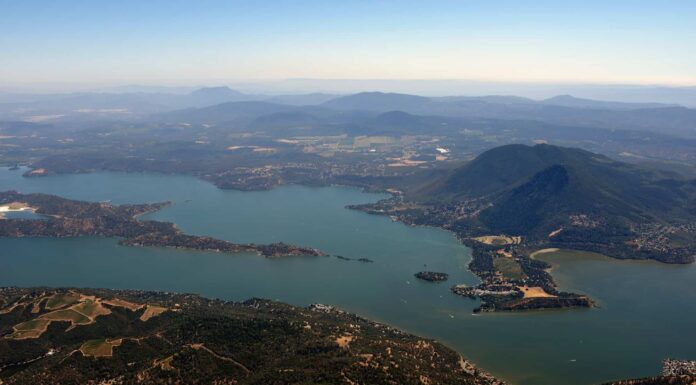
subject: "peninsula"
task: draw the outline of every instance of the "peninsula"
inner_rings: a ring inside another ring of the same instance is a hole
[[[13,237],[38,236],[51,237],[104,236],[121,238],[120,244],[131,246],[147,246],[170,247],[209,251],[235,253],[248,252],[270,257],[296,256],[300,255],[315,256],[326,255],[317,249],[277,243],[263,245],[253,244],[239,244],[204,236],[186,235],[172,223],[138,220],[138,216],[158,210],[170,203],[166,202],[149,204],[117,205],[70,200],[52,195],[40,194],[22,194],[14,191],[0,192],[0,207],[20,207],[40,214],[45,218],[39,219],[0,219],[0,237]]]

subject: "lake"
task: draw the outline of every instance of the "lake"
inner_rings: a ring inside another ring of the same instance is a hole
[[[12,171],[5,168],[0,170],[0,191],[43,192],[81,200],[133,203],[172,201],[172,205],[144,218],[174,222],[187,233],[211,236],[235,242],[283,242],[319,248],[329,253],[352,258],[370,258],[374,263],[341,260],[334,257],[294,257],[271,259],[249,254],[223,254],[159,248],[140,248],[120,246],[117,239],[94,237],[57,239],[45,238],[0,239],[0,286],[65,286],[119,288],[180,291],[233,300],[262,297],[304,306],[315,302],[324,303],[445,343],[496,376],[519,385],[595,384],[612,379],[656,375],[663,357],[696,359],[696,266],[673,266],[650,262],[620,261],[598,256],[564,252],[540,256],[554,265],[553,275],[563,289],[587,293],[601,305],[597,309],[473,315],[477,302],[451,294],[448,287],[457,283],[476,284],[479,280],[466,269],[471,250],[459,243],[453,234],[439,229],[407,226],[381,217],[346,209],[346,205],[377,201],[387,196],[343,187],[316,188],[289,186],[261,192],[227,191],[191,177],[147,174],[100,173],[23,179],[22,170]],[[423,269],[450,273],[449,281],[439,284],[419,281],[412,276]]]

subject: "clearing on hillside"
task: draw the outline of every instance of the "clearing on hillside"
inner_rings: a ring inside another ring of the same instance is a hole
[[[486,235],[488,236],[483,236],[472,238],[472,239],[481,243],[497,246],[501,246],[511,244],[517,244],[521,243],[521,237],[519,236],[494,235]]]
[[[27,321],[19,324],[13,327],[14,331],[9,337],[10,338],[19,340],[20,339],[26,339],[37,338],[46,331],[48,326],[52,322],[49,320],[35,319],[33,320]]]
[[[98,316],[111,314],[111,311],[105,307],[99,302],[96,302],[91,300],[88,300],[68,308],[84,315],[93,320]]]
[[[53,310],[65,307],[76,303],[80,300],[80,296],[78,294],[71,292],[66,293],[59,293],[49,297],[44,307],[48,310]]]
[[[114,299],[103,300],[102,303],[114,307],[122,307],[132,311],[136,311],[142,308],[145,305],[134,303],[117,298],[112,298]]]
[[[52,321],[67,321],[71,322],[70,328],[74,328],[78,325],[84,325],[93,322],[90,318],[71,309],[63,309],[59,310],[39,316],[39,319],[47,320]]]
[[[86,342],[81,346],[79,350],[84,356],[101,357],[111,357],[113,354],[113,348],[121,345],[123,339],[115,339],[111,340],[107,339],[99,339],[97,340],[91,340]]]
[[[519,263],[512,258],[504,257],[496,257],[493,261],[494,266],[496,270],[509,279],[516,280],[522,280],[528,277],[526,275],[523,271]]]
[[[140,320],[142,321],[146,321],[163,313],[168,310],[167,308],[156,306],[151,305],[147,305],[147,306],[143,314],[141,315]]]
[[[524,298],[540,298],[557,297],[548,293],[541,287],[537,287],[519,286],[520,291],[524,294]]]

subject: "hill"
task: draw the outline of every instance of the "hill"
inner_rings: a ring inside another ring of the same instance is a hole
[[[410,112],[415,110],[430,102],[430,98],[414,95],[394,93],[372,92],[363,92],[361,93],[339,97],[321,104],[325,107],[340,110],[361,110],[385,112],[397,110]]]
[[[683,179],[674,173],[647,169],[617,161],[601,155],[578,149],[541,144],[536,146],[508,145],[486,151],[473,160],[446,173],[432,174],[429,183],[406,186],[404,197],[365,209],[365,211],[394,215],[408,222],[441,226],[455,231],[465,238],[494,234],[523,237],[527,247],[556,247],[598,252],[620,258],[646,258],[675,263],[693,262],[696,255],[696,180]]]
[[[206,87],[195,90],[181,98],[183,99],[180,103],[190,106],[198,107],[209,106],[222,103],[240,101],[248,101],[254,97],[242,93],[224,86],[218,87]]]
[[[477,369],[455,352],[434,341],[423,339],[323,305],[301,308],[270,301],[254,299],[241,303],[207,299],[193,295],[155,292],[72,289],[27,289],[5,288],[0,290],[0,379],[3,384],[80,384],[93,383],[128,384],[263,384],[318,383],[423,384],[503,384]]]
[[[616,216],[632,221],[651,220],[670,221],[674,220],[687,221],[694,219],[694,199],[696,193],[694,181],[675,179],[674,175],[646,169],[613,160],[605,156],[578,149],[541,144],[536,146],[516,145],[503,146],[485,152],[466,165],[455,169],[448,175],[417,192],[418,196],[439,199],[461,200],[487,197],[494,205],[482,213],[482,219],[489,227],[503,231],[503,217],[514,218],[528,224],[509,227],[504,232],[528,232],[536,227],[524,218],[541,215],[546,211],[556,216],[574,213]]]

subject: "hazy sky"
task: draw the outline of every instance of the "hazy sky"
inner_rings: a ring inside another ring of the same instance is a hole
[[[218,80],[253,80],[295,78],[374,79],[471,79],[512,81],[557,81],[696,85],[696,0],[640,0],[524,1],[520,0],[320,1],[184,1],[116,0],[70,1],[0,0],[0,85],[46,82],[180,84]]]

